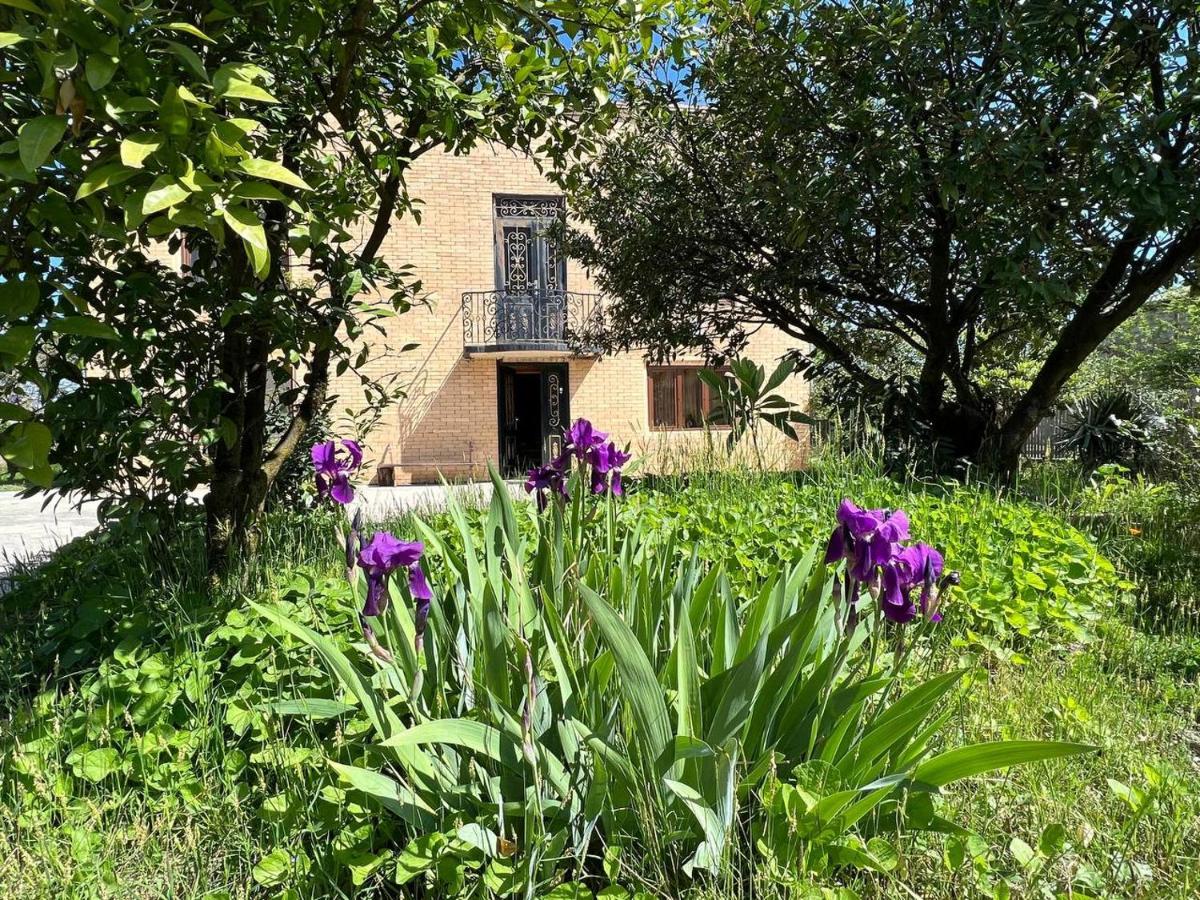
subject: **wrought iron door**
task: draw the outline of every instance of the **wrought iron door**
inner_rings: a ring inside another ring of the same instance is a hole
[[[563,451],[563,433],[569,421],[569,401],[568,366],[564,364],[543,364],[511,365],[500,363],[498,367],[498,387],[500,447],[501,468],[506,476],[519,476],[531,465],[546,464]],[[536,444],[529,445],[529,427],[535,417],[537,421]]]
[[[497,305],[497,336],[502,341],[545,341],[562,334],[565,314],[566,265],[550,231],[563,215],[562,198],[536,198],[498,197],[495,204],[496,238],[496,281],[500,296]]]
[[[562,454],[564,434],[570,420],[569,405],[569,369],[566,363],[542,366],[543,428],[543,465]]]

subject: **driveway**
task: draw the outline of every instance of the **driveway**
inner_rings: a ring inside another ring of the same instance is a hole
[[[78,509],[74,498],[54,492],[44,492],[29,498],[23,498],[12,492],[2,492],[0,496],[0,579],[18,562],[39,560],[49,555],[60,546],[90,531],[97,526],[96,502],[85,502]]]
[[[21,498],[16,493],[0,492],[0,583],[17,562],[43,560],[60,546],[87,533],[97,526],[96,503],[90,501],[77,508],[71,497],[46,491],[30,498]],[[492,487],[490,483],[445,486],[439,485],[420,485],[393,487],[361,487],[349,511],[351,515],[361,506],[367,521],[378,522],[410,512],[423,513],[436,512],[444,507],[448,495],[452,494],[464,505],[482,505],[490,500]],[[519,483],[509,483],[514,498],[522,493]]]

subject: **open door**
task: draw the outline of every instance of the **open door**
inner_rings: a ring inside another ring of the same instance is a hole
[[[566,364],[512,364],[498,363],[499,454],[502,473],[505,477],[519,477],[535,466],[547,463],[561,453],[563,448],[563,432],[569,420],[568,368]]]

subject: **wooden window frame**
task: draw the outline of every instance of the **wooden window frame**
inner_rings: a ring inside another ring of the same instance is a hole
[[[683,408],[684,394],[682,387],[682,377],[689,372],[698,372],[707,369],[723,376],[728,371],[727,367],[713,367],[700,364],[678,364],[674,365],[650,365],[646,366],[647,386],[647,402],[648,424],[651,432],[673,432],[677,431],[698,432],[706,430],[729,430],[732,426],[728,423],[708,423],[699,426],[675,425],[655,425],[654,375],[668,373],[673,376],[675,387],[675,401],[674,420],[681,423],[684,418]],[[710,417],[714,402],[712,390],[704,381],[700,380],[702,391],[702,408],[706,411],[705,418]]]

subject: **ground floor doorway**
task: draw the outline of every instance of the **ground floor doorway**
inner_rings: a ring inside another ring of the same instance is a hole
[[[565,363],[545,364],[498,363],[499,456],[502,474],[506,477],[522,476],[531,467],[547,463],[562,451],[562,434],[570,420],[569,408],[568,367]]]

